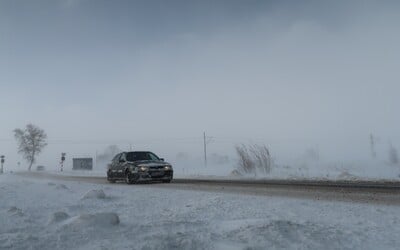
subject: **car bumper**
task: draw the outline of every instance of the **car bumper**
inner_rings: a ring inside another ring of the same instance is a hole
[[[173,171],[149,171],[147,172],[139,173],[139,181],[155,181],[160,180],[158,181],[172,180],[173,178]]]

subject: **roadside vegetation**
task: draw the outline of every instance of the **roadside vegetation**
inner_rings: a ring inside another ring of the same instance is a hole
[[[273,162],[270,152],[267,146],[263,145],[255,144],[248,145],[243,144],[235,146],[235,148],[238,158],[238,168],[233,172],[237,175],[245,175],[264,176],[268,175],[271,171],[272,166]]]
[[[14,130],[14,136],[17,141],[18,147],[18,151],[23,157],[23,158],[27,160],[29,164],[28,169],[30,171],[32,166],[36,161],[37,155],[40,154],[43,149],[47,144],[46,140],[47,136],[44,130],[32,124],[28,124],[25,129],[18,129],[18,128]]]

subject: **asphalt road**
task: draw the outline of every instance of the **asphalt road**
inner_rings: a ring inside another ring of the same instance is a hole
[[[159,183],[128,185],[123,182],[118,182],[114,184],[108,183],[105,177],[73,176],[57,175],[44,172],[21,172],[17,174],[27,177],[53,179],[67,181],[74,181],[110,185],[126,185],[127,188],[133,188],[138,185],[154,188],[189,190],[213,192],[236,193],[250,195],[272,196],[303,199],[335,201],[391,205],[400,206],[400,182],[346,181],[336,181],[282,180],[243,180],[189,179],[174,179],[172,183]]]

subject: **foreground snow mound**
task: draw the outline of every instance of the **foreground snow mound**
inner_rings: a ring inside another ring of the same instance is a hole
[[[97,190],[91,190],[86,193],[82,198],[83,199],[105,199],[106,197],[106,196],[103,190],[101,189]]]
[[[142,250],[163,249],[286,249],[338,249],[351,250],[400,249],[400,211],[395,194],[384,194],[394,198],[393,203],[357,202],[344,202],[340,200],[318,200],[319,193],[312,199],[297,197],[279,197],[279,193],[268,196],[254,195],[225,191],[211,192],[191,190],[167,189],[160,184],[150,185],[139,185],[133,188],[123,185],[92,184],[81,182],[65,182],[70,191],[59,190],[55,187],[63,182],[37,180],[28,186],[23,176],[4,176],[0,175],[0,249],[24,250],[29,249],[51,250],[58,249],[96,250],[101,249]],[[106,199],[94,199],[80,200],[85,193],[91,193],[87,196],[96,198],[99,192],[87,191],[99,188],[107,192]]]
[[[119,216],[115,213],[95,213],[93,214],[84,214],[71,218],[65,225],[68,227],[78,228],[85,227],[94,227],[98,229],[103,228],[110,226],[118,225],[120,222]]]
[[[66,185],[62,184],[57,184],[56,187],[56,189],[61,190],[69,190],[69,189]]]
[[[354,244],[355,235],[351,235],[355,232],[346,232],[337,227],[329,226],[307,222],[303,222],[299,223],[294,221],[284,220],[278,220],[264,221],[260,220],[258,221],[234,221],[220,224],[227,229],[224,236],[230,239],[234,239],[232,243],[236,246],[248,247],[252,249],[296,249],[300,246],[305,249],[319,249],[323,246],[330,246],[330,249],[343,249],[344,245],[348,249],[356,248],[357,244]],[[361,232],[356,232],[358,237],[367,237]]]
[[[24,214],[20,208],[14,206],[12,207],[11,207],[8,209],[8,213],[14,216],[23,216]]]
[[[60,211],[58,212],[56,212],[51,215],[49,219],[49,224],[60,222],[65,220],[69,218],[69,215],[67,213]]]

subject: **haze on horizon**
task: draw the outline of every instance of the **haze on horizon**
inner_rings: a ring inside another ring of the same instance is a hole
[[[12,130],[32,123],[44,129],[49,136],[49,145],[39,157],[39,161],[53,166],[60,153],[66,151],[71,155],[90,154],[114,143],[127,150],[131,143],[135,148],[152,149],[172,159],[178,152],[188,152],[200,157],[202,153],[202,131],[214,137],[209,151],[234,156],[234,144],[251,142],[264,143],[269,146],[277,162],[288,164],[311,148],[316,150],[329,161],[348,162],[369,160],[369,135],[376,135],[378,152],[384,162],[389,144],[400,149],[400,118],[398,114],[400,86],[399,51],[400,2],[394,1],[120,1],[67,0],[63,1],[4,1],[0,3],[0,153],[6,155],[9,162],[21,161],[13,137]]]

